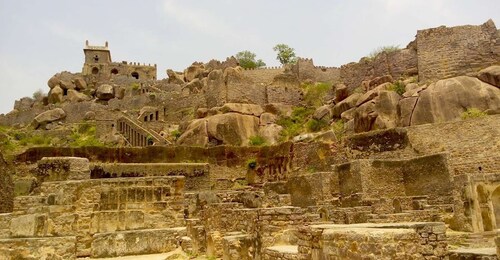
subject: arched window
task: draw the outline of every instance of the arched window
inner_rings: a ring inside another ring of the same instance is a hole
[[[118,74],[118,70],[115,68],[111,70],[111,74],[115,75]]]
[[[92,74],[94,74],[94,75],[99,73],[99,69],[97,67],[93,67],[92,70]]]
[[[139,79],[139,74],[137,72],[133,72],[132,71],[131,76],[137,79]]]
[[[94,61],[97,63],[99,60],[99,56],[97,55],[94,56]]]

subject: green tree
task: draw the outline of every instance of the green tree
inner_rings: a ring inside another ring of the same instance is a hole
[[[256,54],[251,52],[247,50],[239,52],[236,54],[236,58],[242,68],[256,68],[261,67],[266,65],[261,59],[257,60],[256,59]]]
[[[274,49],[272,50],[277,51],[277,59],[280,63],[284,65],[287,64],[293,64],[297,61],[296,55],[294,49],[285,44],[278,44],[272,48]]]

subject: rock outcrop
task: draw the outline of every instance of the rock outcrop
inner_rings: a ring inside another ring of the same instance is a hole
[[[14,187],[11,174],[11,168],[9,167],[4,159],[2,154],[0,152],[0,213],[11,212],[13,209],[14,191]]]
[[[482,81],[497,87],[500,88],[500,66],[491,66],[479,72],[477,77]]]
[[[43,112],[35,117],[32,123],[32,126],[36,129],[43,128],[41,129],[46,129],[46,126],[51,123],[63,120],[65,117],[66,119],[66,114],[64,110],[60,108],[57,108]]]

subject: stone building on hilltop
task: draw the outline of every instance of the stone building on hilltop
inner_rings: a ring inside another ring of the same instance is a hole
[[[157,68],[156,64],[152,65],[141,64],[137,62],[126,62],[128,61],[116,62],[112,61],[110,52],[107,41],[104,46],[94,46],[90,45],[87,39],[84,49],[85,59],[82,71],[82,75],[90,77],[92,79],[99,81],[108,80],[115,76],[122,75],[138,79],[151,80],[156,80],[157,76]]]

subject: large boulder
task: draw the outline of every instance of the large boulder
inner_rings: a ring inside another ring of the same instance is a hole
[[[313,119],[319,120],[328,121],[332,118],[332,109],[330,105],[324,105],[319,107],[318,107],[312,115]]]
[[[90,100],[90,97],[73,89],[69,89],[67,92],[67,100],[70,102],[74,103],[79,102],[86,101]]]
[[[487,83],[497,87],[500,88],[500,66],[496,65],[498,66],[491,66],[487,68],[480,71],[477,76],[480,80]]]
[[[283,127],[279,125],[275,124],[266,124],[268,125],[261,126],[259,129],[259,136],[263,137],[266,141],[266,144],[271,145],[277,144],[279,142],[280,134],[283,129]]]
[[[245,146],[249,144],[249,138],[259,134],[259,118],[254,116],[238,114],[239,113],[228,113],[224,114],[218,114],[207,118],[194,120],[189,124],[184,132],[178,139],[177,144],[182,145],[202,146],[213,145],[222,145]]]
[[[340,84],[335,87],[335,102],[338,103],[342,101],[349,96],[349,94],[347,86],[344,84]]]
[[[397,107],[400,99],[400,95],[393,91],[380,91],[378,96],[375,100],[375,110],[378,115],[374,123],[373,129],[382,129],[393,128],[397,126],[399,121],[398,118]]]
[[[332,110],[332,113],[333,117],[340,118],[340,117],[342,113],[355,107],[357,102],[362,95],[363,94],[358,93],[354,93],[335,105]]]
[[[75,87],[75,89],[79,91],[83,91],[83,90],[87,89],[87,84],[86,82],[83,78],[79,77],[78,77],[73,80]]]
[[[180,85],[185,83],[183,77],[176,72],[170,69],[167,69],[166,73],[167,73],[168,78],[167,82],[173,84],[178,84]]]
[[[48,95],[48,102],[54,104],[63,102],[63,96],[64,92],[62,88],[58,85],[57,85],[51,89]]]
[[[438,81],[430,85],[424,90],[420,92],[412,113],[411,118],[410,125],[416,125],[429,123],[442,122],[459,119],[462,113],[469,108],[475,108],[484,111],[489,110],[496,111],[500,110],[500,89],[484,82],[476,78],[464,76],[461,76]]]
[[[221,144],[239,146],[244,146],[248,145],[250,137],[258,135],[259,125],[259,118],[254,116],[235,113],[227,113],[212,116],[207,119],[207,128],[210,141],[217,144]]]
[[[114,98],[114,87],[108,84],[103,84],[99,86],[96,91],[96,97],[100,100],[106,101],[111,99]]]
[[[35,117],[32,123],[32,126],[36,129],[40,128],[45,129],[45,126],[50,123],[62,120],[66,118],[66,114],[64,110],[60,108],[57,108],[43,112]]]
[[[194,64],[185,69],[184,72],[184,76],[185,82],[189,82],[196,78],[200,78],[202,77],[204,72],[205,72],[204,66],[201,64]]]

